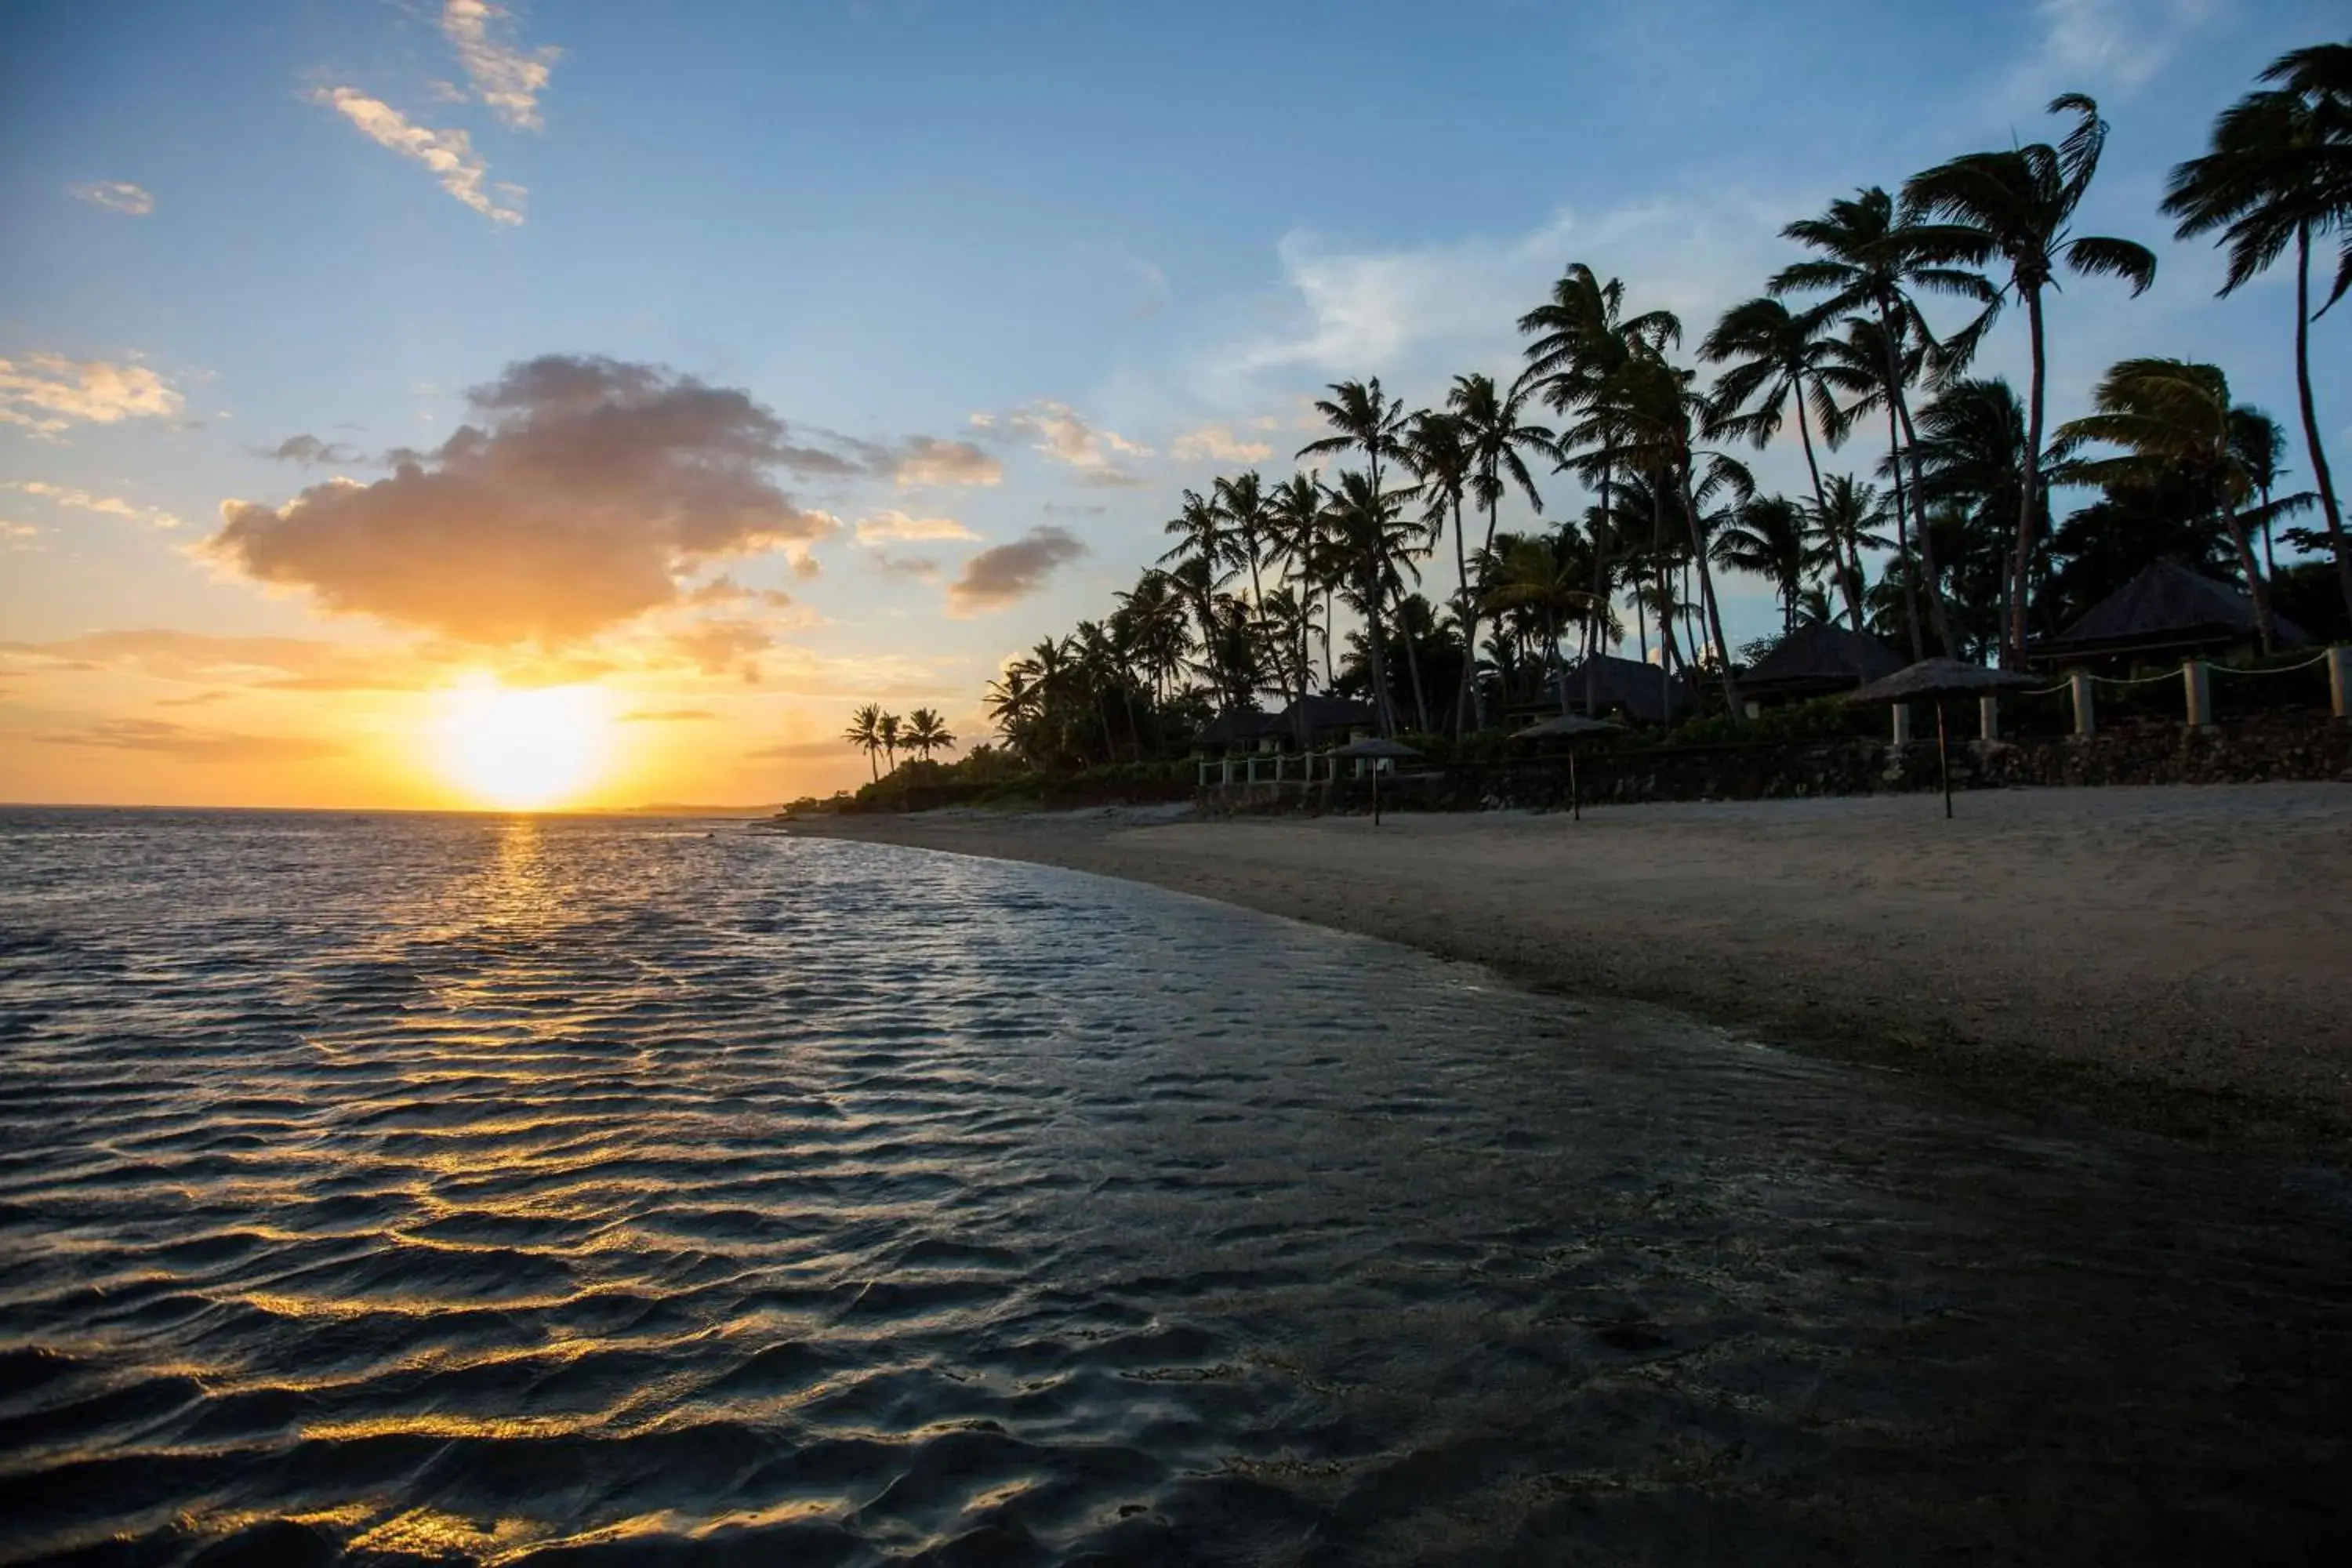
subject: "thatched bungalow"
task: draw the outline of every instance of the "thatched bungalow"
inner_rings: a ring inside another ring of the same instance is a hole
[[[1208,721],[1192,738],[1195,751],[1211,753],[1239,752],[1277,748],[1287,731],[1279,716],[1256,709],[1231,710]]]
[[[1666,724],[1692,710],[1694,702],[1685,684],[1662,667],[1609,655],[1595,655],[1569,668],[1558,679],[1569,710],[1599,719],[1618,710],[1643,723]]]
[[[2167,560],[2158,560],[2056,636],[2029,644],[2028,658],[2041,664],[2076,664],[2106,659],[2155,663],[2244,649],[2258,643],[2256,618],[2250,595]],[[2305,645],[2312,640],[2303,629],[2273,611],[2273,643],[2282,648]]]
[[[1370,735],[1378,729],[1378,712],[1371,704],[1332,696],[1310,695],[1289,704],[1275,718],[1283,737],[1300,749],[1312,751],[1332,743],[1344,744],[1355,738]]]
[[[1738,679],[1742,696],[1761,705],[1798,701],[1860,688],[1901,670],[1906,662],[1878,637],[1823,622],[1802,625],[1786,635]]]

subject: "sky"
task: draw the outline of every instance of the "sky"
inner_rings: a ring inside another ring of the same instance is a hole
[[[2079,227],[2149,243],[2162,261],[2151,292],[2071,280],[2050,310],[2052,417],[2078,414],[2100,370],[2129,353],[2204,358],[2293,426],[2290,282],[2284,271],[2219,301],[2220,258],[2158,217],[2164,176],[2277,53],[2345,33],[2337,5],[2251,0],[1971,0],[1971,5],[1540,0],[1162,5],[864,0],[679,5],[454,0],[256,0],[232,6],[16,0],[0,14],[0,801],[362,807],[772,803],[858,783],[869,764],[837,738],[855,705],[936,708],[967,743],[986,736],[980,694],[1008,656],[1108,606],[1159,552],[1182,489],[1247,466],[1286,476],[1328,382],[1376,375],[1417,406],[1460,372],[1516,369],[1515,321],[1571,260],[1626,280],[1630,309],[1675,309],[1697,334],[1794,256],[1780,226],[1959,153],[2049,136],[2053,93],[2095,93],[2115,129]],[[2315,329],[2317,398],[2340,472],[2352,442],[2351,320]],[[1766,585],[1726,584],[1735,643],[1777,624]],[[1979,363],[2015,375],[2025,353],[2015,311]],[[1756,461],[1768,486],[1797,487],[1793,436]],[[1548,510],[1583,504],[1555,479]]]

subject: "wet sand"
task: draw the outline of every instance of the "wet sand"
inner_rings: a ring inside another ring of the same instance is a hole
[[[2352,1152],[2352,787],[2321,784],[1990,792],[1964,795],[1953,823],[1923,796],[1643,805],[1566,814],[1404,815],[1393,816],[1193,820],[1162,810],[1024,814],[963,812],[811,820],[791,830],[1053,864],[1157,885],[1478,962],[1537,988],[1663,1003],[1790,1047],[1926,1076],[2005,1108],[2340,1161]]]

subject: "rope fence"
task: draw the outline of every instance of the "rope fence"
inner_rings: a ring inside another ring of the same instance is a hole
[[[2328,652],[2324,652],[2297,664],[2273,668],[2252,669],[2220,664],[2208,664],[2210,673],[2242,676],[2269,676],[2291,674],[2326,663],[2330,656]]]

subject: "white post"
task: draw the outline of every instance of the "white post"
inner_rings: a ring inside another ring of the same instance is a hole
[[[2088,671],[2079,669],[2068,672],[2074,716],[2074,733],[2079,737],[2088,737],[2095,734],[2095,721],[2093,700],[2092,679]]]
[[[2186,722],[2191,728],[2210,727],[2212,722],[2208,670],[2205,661],[2190,658],[2184,659],[2182,669],[2184,679]]]
[[[2347,700],[2352,700],[2352,647],[2338,645],[2327,649],[2327,661],[2334,716],[2340,721],[2347,718]]]
[[[1196,788],[1205,790],[1207,782],[1208,760],[1204,757],[1196,761]]]
[[[1233,763],[1230,752],[1221,759],[1222,773],[1221,777],[1221,787],[1230,787],[1232,783]]]
[[[1896,746],[1907,745],[1912,740],[1911,717],[1909,705],[1906,703],[1895,703],[1892,709],[1892,743]]]
[[[1999,697],[1988,695],[1980,698],[1979,702],[1980,739],[1990,742],[1999,738]]]

